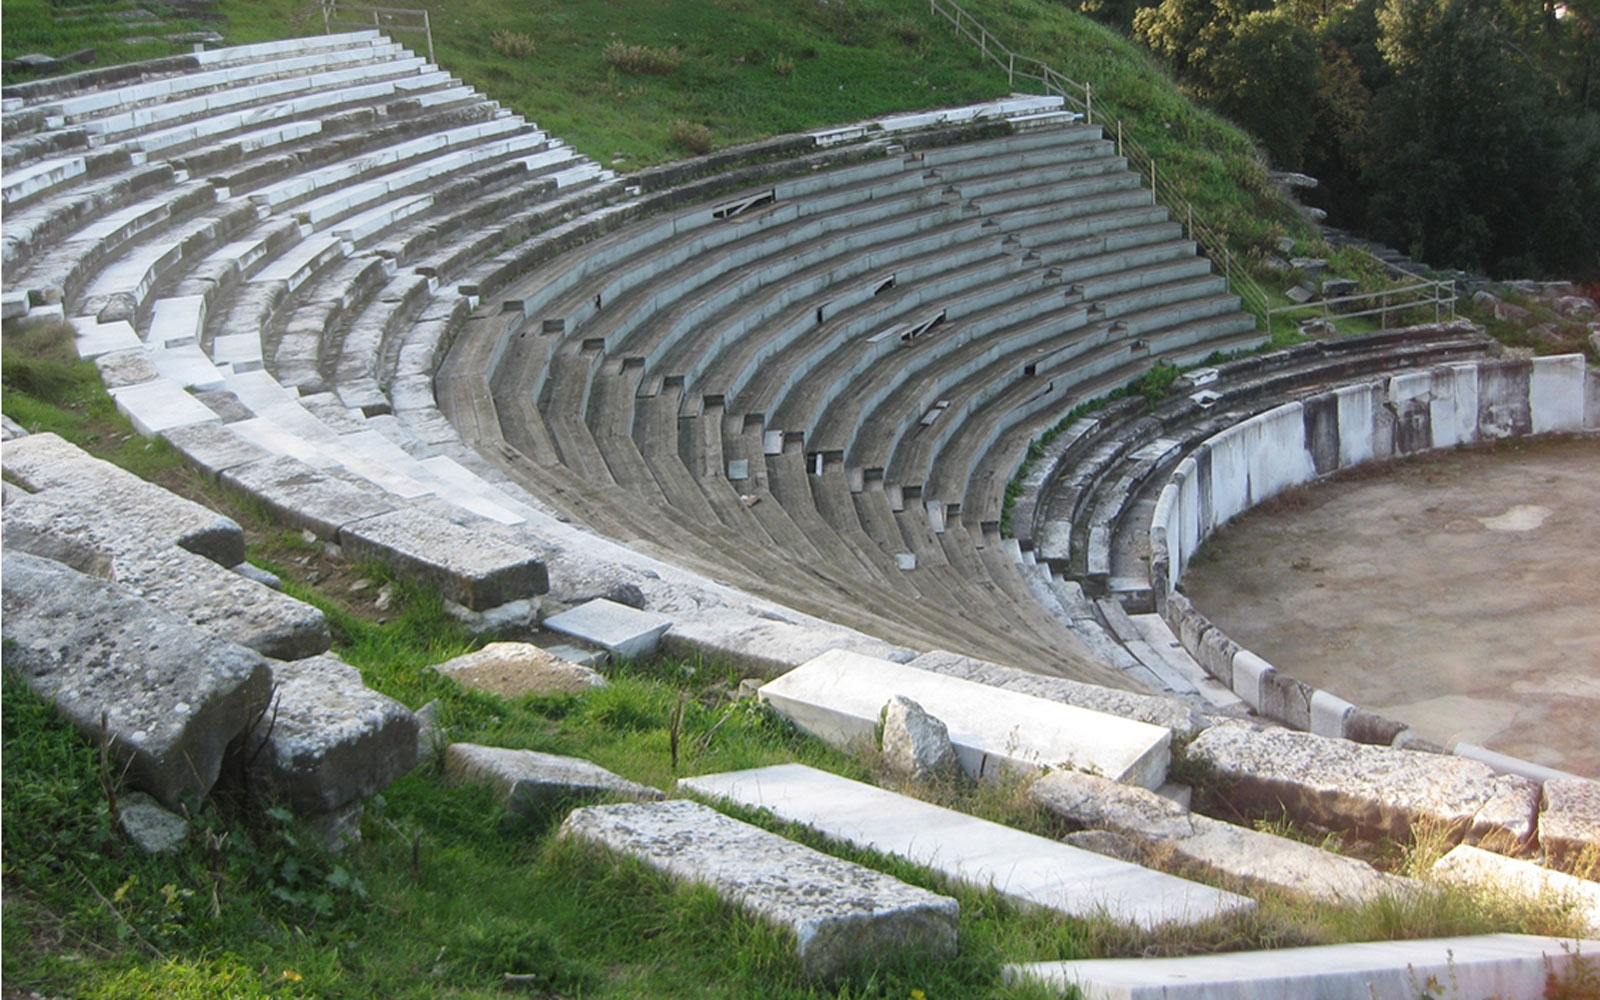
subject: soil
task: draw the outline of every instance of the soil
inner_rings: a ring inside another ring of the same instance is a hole
[[[1588,777],[1600,777],[1600,438],[1511,442],[1374,465],[1289,493],[1245,514],[1214,535],[1186,572],[1181,588],[1207,616],[1237,641],[1304,682],[1406,723],[1423,737],[1448,746],[1460,740]]]

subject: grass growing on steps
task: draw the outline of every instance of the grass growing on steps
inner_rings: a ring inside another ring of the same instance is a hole
[[[5,31],[0,37],[4,60],[35,53],[60,57],[90,48],[93,54],[71,66],[75,70],[189,53],[193,43],[170,41],[164,36],[219,29],[215,22],[183,18],[174,11],[154,16],[131,0],[67,0],[6,0],[4,8]],[[18,69],[4,72],[4,83],[10,84],[38,78],[33,71]]]

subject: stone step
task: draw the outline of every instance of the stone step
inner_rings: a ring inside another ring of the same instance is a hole
[[[1547,974],[1561,978],[1600,950],[1600,941],[1570,942],[1556,938],[1501,934],[1408,941],[1376,942],[1172,958],[1108,959],[1014,965],[1004,969],[1007,981],[1033,981],[1090,1000],[1214,1000],[1218,998],[1270,997],[1276,1000],[1319,1000],[1326,997],[1408,997],[1433,994],[1427,983],[1447,984],[1453,996],[1492,996],[1506,1000],[1539,1000],[1545,996]]]
[[[1155,789],[1165,781],[1171,733],[1162,728],[837,649],[813,659],[761,688],[761,697],[806,730],[835,745],[854,746],[871,743],[883,707],[895,694],[910,697],[945,724],[965,770],[976,779],[1009,770],[1033,774],[1046,767],[1092,768],[1112,779]]]
[[[728,800],[744,807],[767,810],[780,820],[800,823],[855,847],[901,856],[958,883],[995,891],[1025,909],[1042,908],[1075,918],[1101,916],[1148,930],[1167,924],[1187,925],[1254,908],[1251,900],[914,799],[798,764],[680,779],[678,787],[709,798]]]
[[[721,897],[792,937],[802,971],[808,976],[825,980],[882,963],[889,956],[938,960],[955,955],[959,904],[954,900],[906,884],[894,878],[820,853],[690,801],[676,801],[587,807],[573,811],[561,827],[562,836],[594,842],[628,856],[684,882],[707,885]]]

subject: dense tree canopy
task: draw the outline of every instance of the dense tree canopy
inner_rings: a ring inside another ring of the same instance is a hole
[[[1336,220],[1432,262],[1473,268],[1499,276],[1535,275],[1589,278],[1600,275],[1600,78],[1599,0],[1166,0],[1136,9],[1096,0],[1099,16],[1126,16],[1125,27],[1165,60],[1188,89],[1252,131],[1278,166],[1304,169],[1323,181],[1317,197]]]

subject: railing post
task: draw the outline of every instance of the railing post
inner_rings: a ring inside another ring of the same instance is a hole
[[[428,54],[429,64],[436,64],[432,37],[431,34],[431,22],[428,10],[423,8],[424,29],[427,41]]]
[[[1083,84],[1085,99],[1085,122],[1088,126],[1093,124],[1093,104],[1091,84],[1087,81]]]
[[[324,0],[320,5],[325,34],[331,34],[330,13],[328,0]]]
[[[1116,122],[1116,150],[1119,157],[1123,156],[1122,125],[1120,118]]]
[[[1150,158],[1150,174],[1152,197],[1154,203],[1159,204],[1159,197],[1157,189],[1157,167],[1153,154]]]
[[[1015,54],[1008,52],[1008,85],[1014,88],[1015,84],[1014,79],[1015,74],[1014,70]]]

